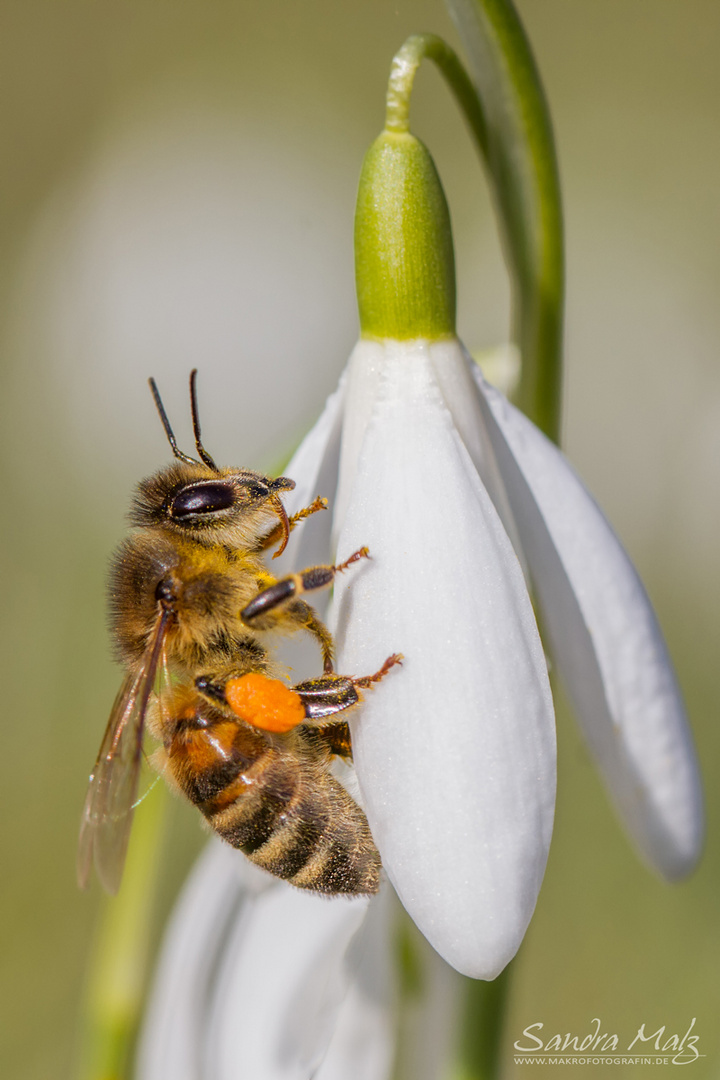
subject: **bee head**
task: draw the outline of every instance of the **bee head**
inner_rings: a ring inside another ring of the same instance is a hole
[[[130,517],[133,524],[142,527],[159,527],[188,535],[208,544],[226,544],[230,546],[250,546],[269,531],[279,519],[283,527],[284,548],[289,532],[287,515],[280,499],[280,492],[294,489],[295,482],[283,476],[275,479],[244,469],[219,469],[202,445],[198,413],[195,382],[197,372],[192,370],[190,384],[193,426],[199,461],[179,451],[153,378],[150,384],[157,408],[173,452],[178,461],[141,482],[132,505]]]

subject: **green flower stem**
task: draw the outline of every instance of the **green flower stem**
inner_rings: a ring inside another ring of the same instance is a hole
[[[415,74],[423,59],[432,60],[443,74],[466,120],[484,164],[497,212],[501,236],[512,285],[511,333],[522,355],[522,374],[517,403],[552,440],[558,441],[560,424],[562,336],[564,285],[563,232],[559,181],[549,113],[529,44],[511,0],[447,0],[469,53],[475,81],[473,85],[456,53],[436,34],[410,36],[393,59],[386,101],[386,132],[408,133],[410,100]]]
[[[457,1067],[453,1074],[453,1080],[496,1080],[500,1076],[501,1058],[501,1039],[512,977],[513,963],[511,962],[493,982],[465,979],[464,1007],[460,1029],[460,1042]]]
[[[432,60],[438,67],[453,93],[468,123],[482,155],[486,158],[488,142],[487,128],[484,114],[473,85],[455,51],[435,34],[422,34],[409,37],[393,58],[386,98],[386,131],[401,133],[409,132],[409,115],[410,101],[415,75],[423,59]]]
[[[520,406],[553,441],[558,441],[560,427],[562,330],[564,295],[563,230],[559,179],[549,112],[530,45],[511,0],[445,0],[469,55],[470,68],[487,123],[486,159],[512,282],[512,333],[522,355],[522,376],[518,396]]]
[[[165,825],[168,796],[164,784],[157,783],[135,812],[135,819],[121,888],[117,898],[106,898],[87,980],[84,1026],[81,1045],[80,1080],[128,1080],[131,1074],[131,1051],[134,1044],[146,982],[153,916],[161,861],[159,856]]]

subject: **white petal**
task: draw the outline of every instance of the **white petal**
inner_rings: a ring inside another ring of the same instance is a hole
[[[297,483],[295,489],[282,497],[289,515],[309,506],[317,496],[328,498],[328,509],[319,511],[300,523],[292,532],[285,552],[276,560],[270,559],[268,565],[273,574],[280,577],[311,566],[332,562],[331,535],[337,485],[345,391],[343,377],[337,389],[328,399],[321,416],[301,444],[283,472]],[[278,658],[289,671],[294,682],[317,674],[320,662],[318,643],[307,634],[296,634],[278,643]],[[320,617],[324,618],[329,600],[328,591],[313,594],[311,600]]]
[[[214,1080],[305,1080],[314,1075],[328,1049],[340,1007],[351,980],[353,960],[345,955],[365,916],[369,902],[365,897],[334,900],[298,890],[279,880],[251,904],[227,940],[209,1014],[204,1077]]]
[[[333,538],[336,545],[340,526],[345,518],[352,487],[355,466],[362,446],[366,428],[374,407],[381,372],[387,351],[386,343],[362,339],[355,345],[343,377],[346,388],[345,409],[343,420],[338,489],[333,509]]]
[[[481,392],[486,421],[538,595],[555,658],[585,734],[619,812],[645,859],[669,880],[690,872],[702,844],[703,820],[698,770],[683,705],[663,638],[642,583],[609,524],[560,451],[474,371]]]
[[[206,847],[185,886],[167,929],[145,1017],[138,1051],[137,1080],[203,1080],[203,1049],[215,971],[225,948],[225,938],[231,926],[257,889],[265,887],[265,882],[239,854],[221,842],[213,840]]]
[[[439,387],[457,430],[492,500],[525,572],[524,555],[513,513],[497,463],[493,446],[483,416],[473,374],[467,356],[458,339],[448,341],[435,343],[430,350],[430,358]]]
[[[318,495],[329,499],[329,510],[318,512],[303,522],[292,532],[285,552],[276,560],[269,563],[274,574],[290,573],[299,568],[325,562],[329,559],[333,509],[337,485],[344,398],[344,381],[342,378],[337,389],[328,399],[321,416],[302,442],[283,473],[297,483],[295,489],[282,497],[289,516],[311,504]]]
[[[494,978],[516,952],[533,911],[545,866],[552,825],[555,782],[555,744],[553,711],[542,649],[518,560],[445,407],[429,362],[427,345],[417,342],[385,347],[376,401],[351,482],[352,462],[343,461],[340,474],[353,486],[338,548],[338,559],[367,543],[373,558],[345,575],[337,587],[339,669],[363,676],[376,670],[390,652],[402,651],[406,661],[371,692],[353,728],[354,756],[366,810],[386,868],[404,906],[439,953],[460,971],[476,977]]]

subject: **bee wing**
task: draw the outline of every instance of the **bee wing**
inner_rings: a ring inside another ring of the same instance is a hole
[[[90,781],[82,816],[77,859],[77,876],[80,887],[84,889],[88,884],[93,858],[99,879],[106,890],[113,894],[117,892],[120,884],[132,822],[142,758],[142,746],[145,718],[159,667],[162,683],[167,684],[167,673],[163,647],[169,614],[163,611],[158,619],[138,670],[127,676],[115,701]],[[162,695],[163,685],[156,692]]]

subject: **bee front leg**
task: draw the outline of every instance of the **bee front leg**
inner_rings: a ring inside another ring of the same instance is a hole
[[[368,548],[362,547],[341,564],[316,566],[281,579],[259,593],[240,613],[241,620],[248,626],[262,628],[261,621],[264,616],[285,606],[286,615],[299,625],[304,627],[319,639],[323,653],[324,671],[328,673],[333,671],[333,638],[322,622],[308,605],[298,599],[302,594],[328,587],[333,581],[336,574],[342,572],[359,559],[369,557]]]
[[[321,510],[327,509],[328,505],[328,499],[321,497],[317,497],[310,506],[304,508],[289,517],[288,522],[288,531],[292,531],[296,526],[301,521]],[[283,527],[282,523],[278,523],[259,543],[256,550],[263,551],[271,547],[276,543],[280,541],[283,535]]]

